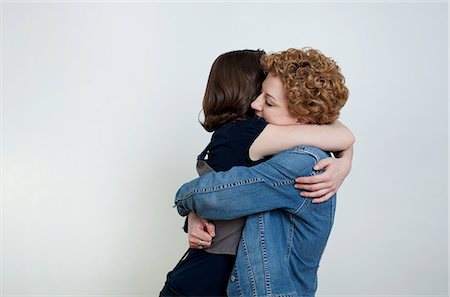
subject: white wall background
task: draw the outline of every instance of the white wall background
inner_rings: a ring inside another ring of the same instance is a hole
[[[183,221],[172,207],[174,194],[182,183],[195,177],[195,158],[211,137],[197,122],[206,81],[212,61],[222,52],[247,48],[273,51],[295,47],[312,46],[337,60],[346,76],[351,95],[341,120],[351,127],[357,138],[352,172],[340,191],[335,226],[322,262],[319,278],[319,296],[399,296],[448,296],[447,118],[448,46],[448,3],[182,3],[108,2],[24,3],[2,2],[1,7],[2,82],[1,244],[1,296],[124,295],[156,296],[163,285],[166,273],[175,265],[187,246],[185,235],[180,229]]]

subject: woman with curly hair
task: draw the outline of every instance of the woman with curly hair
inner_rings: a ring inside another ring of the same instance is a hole
[[[317,271],[334,219],[336,196],[321,180],[321,175],[314,176],[330,163],[329,154],[315,147],[300,146],[277,154],[265,161],[250,167],[235,167],[225,172],[213,172],[189,182],[181,187],[176,196],[177,209],[182,216],[192,212],[201,217],[213,220],[231,220],[247,216],[238,247],[235,263],[228,281],[227,296],[314,296],[317,286]],[[266,156],[287,148],[281,146],[283,141],[273,143],[273,134],[270,127],[276,129],[282,126],[305,126],[301,124],[327,124],[337,119],[348,97],[348,91],[339,68],[334,61],[315,49],[306,48],[302,50],[294,49],[262,56],[262,66],[267,75],[262,85],[262,92],[251,104],[257,116],[272,125],[266,127],[252,143],[248,151],[249,158],[253,161],[262,160]],[[318,203],[313,203],[306,191],[299,196],[296,188],[314,191],[315,195],[325,194]],[[343,159],[351,159],[351,149],[345,151]],[[261,149],[261,144],[272,142],[269,150]],[[200,276],[195,283],[203,283],[204,279]],[[202,249],[204,245],[201,240],[196,242]],[[295,181],[303,183],[293,187]],[[319,184],[309,184],[319,180]],[[304,177],[296,179],[299,175]]]

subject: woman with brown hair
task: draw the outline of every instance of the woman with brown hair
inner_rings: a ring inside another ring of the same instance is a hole
[[[226,53],[218,57],[212,67],[208,81],[203,102],[205,118],[203,125],[207,131],[214,131],[211,141],[199,157],[198,169],[200,174],[210,171],[226,171],[235,166],[253,166],[265,160],[271,155],[298,145],[312,145],[328,151],[341,151],[349,147],[354,141],[353,136],[349,130],[338,121],[328,125],[297,125],[281,126],[269,124],[262,118],[256,117],[250,106],[253,100],[259,96],[265,75],[259,63],[265,52],[245,50]],[[190,248],[174,269],[168,274],[166,283],[160,296],[226,296],[226,289],[229,277],[235,261],[237,247],[246,218],[239,218],[232,220],[215,220],[211,222],[189,214]],[[337,166],[336,170],[346,177],[348,172],[341,173],[347,170]],[[332,180],[333,187],[338,187],[342,180]],[[335,170],[331,164],[329,170]]]

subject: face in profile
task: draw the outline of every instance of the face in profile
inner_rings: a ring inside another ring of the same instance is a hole
[[[290,114],[288,110],[288,103],[284,84],[280,78],[269,73],[262,85],[261,94],[252,102],[251,106],[255,111],[256,115],[265,119],[269,124],[282,125],[298,124],[298,119]]]

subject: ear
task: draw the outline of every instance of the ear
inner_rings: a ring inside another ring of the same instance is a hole
[[[307,120],[303,118],[298,118],[297,120],[297,124],[308,124]]]

